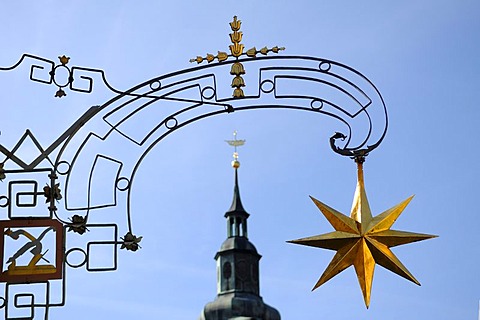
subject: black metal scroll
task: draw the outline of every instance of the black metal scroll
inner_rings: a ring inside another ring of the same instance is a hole
[[[117,90],[108,84],[103,70],[67,66],[69,57],[59,57],[60,64],[25,53],[16,65],[0,69],[8,72],[31,59],[30,80],[57,87],[56,97],[66,96],[65,89],[81,93],[90,93],[94,91],[93,77],[88,74],[99,74],[104,84],[114,96],[104,104],[91,107],[48,147],[43,148],[28,129],[12,151],[0,144],[0,151],[4,157],[0,161],[0,189],[0,207],[5,214],[0,227],[1,238],[0,275],[5,275],[5,293],[0,298],[0,309],[4,309],[5,319],[13,319],[11,307],[23,311],[22,319],[47,318],[50,307],[65,306],[66,270],[80,268],[95,272],[117,270],[117,252],[119,248],[134,251],[140,248],[141,237],[134,234],[131,192],[136,173],[146,155],[168,135],[187,125],[208,117],[235,112],[258,109],[287,109],[311,112],[312,116],[325,115],[336,120],[340,128],[330,137],[330,145],[335,153],[350,157],[363,157],[378,147],[384,138],[388,127],[388,118],[383,98],[370,80],[351,67],[326,59],[298,56],[282,56],[238,59],[248,70],[249,84],[243,98],[232,98],[229,71],[233,60],[190,68],[150,79],[126,91]],[[124,205],[127,229],[120,233],[117,221],[101,224],[89,222],[98,211]],[[15,154],[26,138],[32,141],[41,154],[32,161],[26,161]],[[95,265],[93,249],[106,246],[111,251],[111,264],[104,266]],[[29,254],[21,248],[15,251],[19,234],[26,235],[27,246],[38,248],[30,258],[20,263],[20,259]],[[62,244],[58,244],[49,228],[57,228],[61,224]],[[99,191],[111,188],[110,197],[99,197]],[[52,293],[52,283],[61,283],[55,287],[57,291]],[[24,288],[17,292],[18,285]]]

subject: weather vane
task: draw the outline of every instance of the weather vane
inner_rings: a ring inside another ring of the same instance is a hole
[[[230,53],[218,51],[217,55],[208,54],[204,57],[198,56],[196,58],[190,59],[190,62],[196,62],[199,64],[206,60],[209,64],[216,59],[220,62],[227,60],[230,57],[234,57],[237,61],[232,64],[230,74],[235,76],[230,87],[234,88],[233,97],[235,98],[240,98],[244,97],[244,93],[242,89],[245,85],[242,75],[246,73],[243,64],[238,61],[240,56],[245,55],[249,57],[255,57],[258,53],[266,55],[270,52],[278,53],[278,52],[286,48],[276,46],[271,48],[263,47],[262,49],[258,50],[254,47],[248,50],[244,54],[244,45],[241,43],[243,34],[240,30],[241,25],[241,21],[237,20],[237,16],[234,16],[232,22],[230,22],[230,26],[233,33],[230,33],[230,38],[232,43],[229,47]]]
[[[238,160],[238,156],[237,147],[244,145],[246,140],[237,140],[237,131],[232,132],[234,136],[234,140],[225,140],[229,145],[234,147],[233,159],[235,159],[232,162],[232,167],[237,168],[240,166],[240,162]]]

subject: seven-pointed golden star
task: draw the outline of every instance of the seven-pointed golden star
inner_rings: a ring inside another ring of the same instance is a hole
[[[393,230],[389,230],[414,196],[412,196],[395,206],[376,216],[372,217],[364,186],[362,161],[357,161],[358,169],[358,180],[350,217],[343,214],[333,209],[314,198],[310,197],[330,223],[334,227],[335,231],[325,234],[289,241],[293,243],[338,251],[312,290],[317,288],[353,264],[363,295],[367,309],[370,303],[370,297],[375,265],[378,264],[403,277],[419,285],[420,284],[389,248],[400,245],[436,237],[432,235]]]

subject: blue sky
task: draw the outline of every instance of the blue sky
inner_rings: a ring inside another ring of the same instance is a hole
[[[154,77],[190,67],[189,58],[228,49],[230,28],[228,24],[235,14],[241,19],[245,47],[286,46],[281,55],[301,55],[331,59],[360,71],[376,85],[386,102],[390,122],[386,139],[365,161],[366,190],[375,216],[415,193],[415,197],[395,225],[395,229],[440,235],[439,238],[394,248],[395,254],[422,284],[421,288],[384,269],[376,267],[370,309],[366,311],[353,268],[348,269],[312,293],[311,289],[332,258],[334,252],[288,244],[284,241],[331,231],[331,227],[308,197],[310,195],[348,215],[356,183],[355,165],[351,160],[331,152],[327,139],[341,128],[333,119],[307,112],[284,110],[241,111],[204,119],[179,130],[160,142],[141,163],[132,186],[132,221],[135,233],[143,236],[142,249],[134,253],[120,250],[117,271],[89,273],[82,269],[67,269],[67,306],[50,310],[51,319],[157,318],[162,319],[197,319],[204,305],[216,296],[215,253],[227,235],[223,213],[229,208],[233,189],[233,171],[230,166],[232,150],[224,141],[237,129],[239,138],[248,140],[240,150],[240,189],[244,206],[249,213],[249,236],[261,255],[261,294],[266,302],[279,310],[283,319],[477,319],[480,282],[478,271],[478,147],[478,89],[480,82],[479,1],[406,1],[398,2],[362,1],[263,1],[188,2],[182,0],[166,4],[152,1],[132,2],[55,1],[2,3],[0,67],[13,66],[25,52],[56,61],[63,54],[71,57],[69,65],[103,69],[110,84],[123,91]],[[0,72],[1,145],[11,149],[28,127],[43,146],[47,146],[92,105],[101,105],[114,96],[96,79],[93,94],[83,94],[67,90],[67,97],[54,99],[55,87],[29,81],[29,65],[23,65],[13,71]],[[119,207],[91,212],[90,223],[118,223],[120,236],[126,231],[125,204],[119,199]],[[102,154],[124,154],[125,167],[132,164],[130,145],[114,144]],[[77,199],[85,188],[79,185],[70,189],[72,205]],[[100,251],[96,264],[108,263],[108,254]],[[101,121],[89,123],[88,130],[103,130]],[[35,150],[25,147],[21,156],[33,157]],[[105,236],[92,228],[88,239]],[[100,191],[95,197],[111,197],[111,193]],[[8,191],[6,182],[0,185],[1,195]],[[153,119],[139,119],[139,128]],[[82,241],[69,234],[71,243]]]

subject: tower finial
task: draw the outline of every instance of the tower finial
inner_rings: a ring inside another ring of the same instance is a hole
[[[238,156],[237,147],[244,145],[246,140],[237,140],[237,133],[236,129],[233,133],[234,137],[234,140],[225,140],[229,145],[234,147],[233,159],[234,159],[231,163],[232,167],[235,169],[239,168],[240,167],[240,163],[238,160]]]

